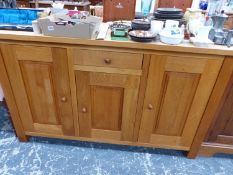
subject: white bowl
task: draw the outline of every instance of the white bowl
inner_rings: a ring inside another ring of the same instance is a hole
[[[165,35],[162,33],[160,33],[160,41],[166,44],[177,45],[181,43],[183,41],[184,37],[183,35],[177,35],[171,36],[173,35],[167,36],[169,35]]]

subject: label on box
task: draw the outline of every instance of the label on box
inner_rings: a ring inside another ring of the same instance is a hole
[[[48,26],[48,31],[54,31],[54,26]]]

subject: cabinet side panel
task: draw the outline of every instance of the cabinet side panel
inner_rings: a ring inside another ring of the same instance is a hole
[[[7,70],[6,70],[2,55],[0,52],[0,80],[4,93],[6,100],[11,116],[14,126],[15,130],[17,135],[21,141],[26,141],[27,139],[27,138],[24,132],[24,128],[22,124],[17,106],[14,95],[12,89],[10,81],[7,74]]]
[[[4,44],[5,45],[1,45],[2,54],[6,67],[12,87],[13,92],[15,97],[16,103],[19,111],[20,117],[22,121],[24,129],[27,131],[32,131],[34,130],[33,125],[33,121],[30,108],[29,103],[24,85],[23,79],[21,73],[20,67],[15,55],[15,50],[14,45],[10,45]]]

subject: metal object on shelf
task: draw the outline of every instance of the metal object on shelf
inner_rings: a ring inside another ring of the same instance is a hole
[[[215,44],[222,45],[227,45],[229,47],[231,46],[232,34],[232,30],[228,30],[223,28],[224,24],[228,19],[228,16],[224,14],[224,11],[222,11],[221,14],[212,16],[211,18],[212,18],[214,26],[213,27],[210,31],[209,34],[209,39],[215,43]]]
[[[114,40],[128,40],[128,32],[131,27],[129,23],[119,22],[114,22],[111,26],[110,24],[111,34],[111,39]]]

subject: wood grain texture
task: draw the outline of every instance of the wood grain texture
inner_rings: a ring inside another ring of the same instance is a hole
[[[74,135],[73,116],[72,110],[69,77],[68,73],[67,58],[66,49],[57,48],[49,49],[51,53],[53,59],[52,62],[44,61],[37,61],[44,59],[36,59],[36,61],[30,61],[28,56],[30,52],[24,55],[22,51],[26,51],[24,46],[22,46],[22,50],[20,45],[1,45],[4,49],[4,58],[8,64],[7,68],[12,81],[15,83],[12,85],[15,96],[16,102],[20,111],[20,116],[24,127],[26,131],[33,131],[36,129],[34,123],[37,123],[41,125],[45,125],[44,127],[40,127],[40,129],[48,129],[47,125],[62,125],[63,131],[62,129],[63,134],[68,135]],[[43,51],[42,47],[31,47],[30,48],[35,51],[38,58],[39,51]],[[20,51],[17,56],[17,52],[16,48]],[[25,55],[25,60],[23,59]]]
[[[89,72],[75,71],[76,81],[77,92],[78,108],[79,126],[79,133],[81,137],[91,137],[91,131],[92,127],[91,124],[91,93],[89,84],[90,80],[90,74]],[[86,112],[82,112],[83,107],[84,108],[86,109]]]
[[[7,72],[4,61],[2,55],[2,53],[0,53],[0,80],[5,96],[6,100],[11,116],[17,137],[22,141],[27,141],[28,139],[24,131],[25,130],[22,123],[17,105],[15,101],[15,99],[11,85]]]
[[[215,45],[210,48],[204,48],[196,47],[190,43],[186,43],[178,45],[167,45],[160,42],[153,43],[142,43],[130,41],[121,41],[103,40],[105,41],[97,40],[91,40],[74,38],[58,37],[54,37],[39,35],[37,35],[31,32],[1,31],[0,35],[1,43],[11,43],[30,46],[34,45],[38,46],[52,47],[50,46],[59,47],[81,47],[90,49],[92,48],[104,50],[103,49],[114,51],[124,50],[126,52],[134,53],[138,53],[153,54],[153,52],[162,52],[166,55],[168,51],[172,55],[176,54],[180,55],[182,53],[190,56],[191,57],[199,54],[203,54],[202,57],[212,55],[213,58],[219,55],[226,56],[233,56],[232,48],[228,48],[224,46],[219,45]]]
[[[201,147],[199,151],[198,155],[202,156],[206,156],[210,157],[213,156],[218,153],[233,154],[233,146],[228,144],[222,144],[212,143],[204,142]]]
[[[52,56],[51,48],[47,47],[42,47],[24,46],[19,46],[15,45],[14,47],[15,51],[15,55],[18,61],[19,60],[37,61],[40,62],[52,62],[53,59]]]
[[[52,125],[46,124],[34,123],[34,125],[35,131],[41,133],[39,132],[43,132],[47,131],[45,132],[52,134],[63,135],[62,126],[60,125]]]
[[[100,129],[93,129],[92,128],[91,133],[93,139],[97,139],[110,140],[121,141],[121,132],[119,131],[112,131]]]
[[[233,123],[233,65],[231,60],[227,59],[226,60],[222,68],[226,68],[227,69],[223,69],[221,73],[225,75],[223,75],[219,76],[219,81],[224,81],[222,82],[226,84],[221,84],[221,88],[223,88],[223,93],[220,101],[215,101],[216,105],[218,105],[217,112],[213,115],[215,118],[214,122],[213,122],[211,127],[210,127],[208,135],[206,136],[205,143],[203,143],[201,147],[200,154],[204,154],[204,153],[208,154],[212,155],[216,153],[232,153],[233,141],[233,133],[232,129]],[[213,93],[213,98],[217,96],[217,95]],[[225,83],[224,80],[229,80]],[[208,147],[210,147],[210,150],[208,150]],[[226,77],[221,77],[224,76]],[[217,84],[216,87],[217,89]]]
[[[91,93],[92,99],[91,103],[92,107],[92,127],[96,129],[102,129],[116,131],[120,131],[121,129],[122,117],[121,119],[122,113],[123,101],[124,93],[124,89],[115,87],[114,88],[108,87],[96,86],[92,86],[91,89]]]
[[[147,83],[148,74],[149,70],[150,62],[150,55],[144,55],[143,61],[142,74],[140,84],[139,94],[138,99],[137,110],[135,123],[133,140],[136,142],[137,142],[139,133],[140,126],[142,113],[143,112],[143,108],[144,102],[145,94]]]
[[[205,138],[208,132],[208,130],[212,131],[214,130],[214,126],[213,124],[215,123],[224,103],[224,99],[226,99],[228,90],[225,90],[230,88],[229,83],[231,79],[233,72],[233,60],[230,58],[226,58],[224,61],[223,65],[220,72],[216,83],[206,109],[203,117],[201,121],[196,134],[189,153],[188,152],[188,157],[191,158],[195,158],[197,155],[201,146],[201,145]]]
[[[168,0],[159,0],[159,7],[162,8],[172,8],[176,7],[174,8],[179,8],[183,10],[185,12],[187,8],[191,8],[192,2],[192,0],[182,0],[184,1],[176,0],[172,0],[174,1]]]
[[[58,107],[59,107],[58,111],[60,112],[61,124],[62,124],[63,132],[66,135],[73,135],[75,134],[74,123],[72,106],[71,95],[70,84],[68,67],[67,56],[68,58],[66,49],[58,48],[52,48],[53,63],[54,71],[54,83],[56,92]],[[65,100],[63,102],[62,98],[63,99]]]
[[[91,50],[79,49],[75,49],[74,56],[74,64],[88,66],[112,67],[117,68],[128,69],[132,69],[141,70],[142,66],[142,61],[143,55],[141,54],[130,53],[122,52],[117,52],[98,50]]]
[[[98,72],[102,73],[117,74],[121,74],[125,75],[123,74],[134,75],[140,75],[142,74],[142,70],[125,69],[115,68],[102,67],[90,66],[83,66],[75,65],[74,68],[75,70],[84,71]]]
[[[1,45],[2,54],[6,67],[12,87],[13,92],[15,97],[16,103],[18,107],[19,112],[25,131],[33,131],[34,129],[33,125],[33,121],[29,103],[24,85],[23,78],[21,72],[20,67],[16,58],[15,57],[15,52],[14,54],[15,48],[14,50],[14,45],[9,45],[3,44],[5,45]]]
[[[104,22],[109,21],[126,20],[133,20],[135,17],[135,10],[136,0],[122,0],[120,1],[122,8],[117,8],[117,5],[119,5],[119,1],[117,0],[104,0],[103,3],[104,11],[103,20]]]
[[[129,141],[133,140],[133,134],[138,94],[140,80],[139,76],[113,74],[105,73],[76,71],[76,80],[77,92],[78,104],[79,118],[80,136],[85,137],[92,137],[92,130],[94,129],[103,130],[106,134],[109,130],[109,134],[108,139],[113,131],[120,131],[121,135],[121,140],[125,140]],[[98,133],[94,135],[97,137]]]
[[[139,136],[139,142],[150,143],[156,144],[156,140],[160,144],[168,145],[169,142],[171,147],[184,147],[189,148],[191,144],[205,108],[219,71],[222,64],[223,59],[201,58],[196,57],[191,59],[190,64],[185,57],[176,57],[173,61],[170,56],[162,55],[152,55],[148,79],[141,126]],[[167,140],[168,136],[174,136],[173,142]],[[185,69],[187,64],[190,69]],[[193,70],[191,65],[193,62]],[[165,139],[161,139],[163,135]]]
[[[227,93],[223,103],[223,105],[218,115],[218,118],[215,123],[212,129],[213,129],[208,136],[206,140],[206,141],[210,142],[214,142],[226,144],[226,142],[231,142],[233,138],[233,128],[232,130],[233,122],[233,71],[232,74],[228,84],[228,86],[226,89],[226,93]]]
[[[103,139],[97,138],[79,137],[72,136],[68,136],[45,133],[31,132],[24,132],[29,136],[35,136],[51,138],[65,139],[70,140],[88,141],[92,142],[101,143],[106,143],[122,145],[136,146],[145,147],[153,147],[166,149],[170,149],[170,146],[155,144],[148,143],[144,143],[124,141],[120,141],[116,139],[109,139],[101,138]],[[184,147],[174,147],[174,149],[179,150],[189,150],[188,148]]]
[[[57,118],[58,114],[57,113],[57,108],[54,96],[55,94],[51,77],[53,76],[52,68],[52,64],[44,64],[38,63],[40,64],[30,61],[21,61],[20,64],[22,75],[27,93],[30,104],[31,112],[32,110],[33,121],[38,123],[51,124],[59,124],[60,122],[59,118]]]
[[[199,75],[183,73],[171,72],[167,72],[169,73],[165,73],[164,83],[163,88],[163,92],[161,93],[165,95],[161,98],[161,106],[155,128],[154,129],[154,133],[162,135],[175,136],[182,136],[183,131],[191,105],[192,105],[192,101],[196,91],[197,86],[199,82]]]
[[[78,105],[76,83],[75,77],[74,62],[73,56],[74,54],[74,50],[73,48],[69,48],[67,49],[68,63],[68,67],[69,75],[70,85],[71,95],[72,105],[74,121],[75,135],[75,136],[79,136],[79,126],[78,109]]]

